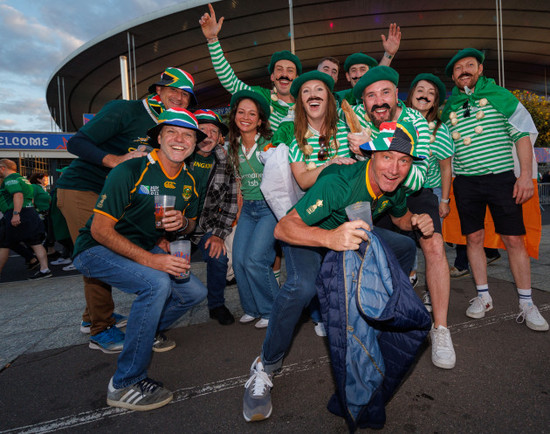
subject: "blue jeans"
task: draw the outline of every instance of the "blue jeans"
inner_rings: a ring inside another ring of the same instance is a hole
[[[210,248],[205,248],[206,241],[213,235],[210,231],[202,236],[198,244],[203,256],[203,260],[206,262],[207,270],[208,307],[210,310],[225,304],[224,292],[226,287],[226,277],[228,265],[228,260],[227,255],[222,252],[218,258],[212,257],[209,255]]]
[[[207,290],[197,277],[190,273],[190,279],[181,283],[171,278],[169,274],[137,263],[112,251],[103,246],[95,246],[80,253],[73,259],[73,264],[84,276],[98,279],[115,287],[124,292],[136,294],[137,298],[133,301],[128,321],[123,349],[118,358],[117,369],[113,377],[114,388],[123,388],[136,383],[147,377],[147,368],[152,358],[152,347],[156,333],[167,329],[188,310],[206,298]],[[166,253],[156,246],[150,251],[154,253]]]
[[[242,307],[245,313],[256,318],[260,317],[266,319],[270,318],[273,300],[279,288],[272,269],[275,258],[275,239],[273,233],[277,220],[266,202],[262,200],[253,201],[245,199],[237,226],[233,244],[233,267],[238,288]]]
[[[301,316],[303,309],[308,306],[313,298],[317,294],[315,283],[321,264],[324,250],[312,247],[292,246],[282,242],[287,278],[274,300],[273,307],[262,350],[262,361],[266,372],[271,373],[279,369],[282,365],[282,360],[292,341],[295,327]]]
[[[308,306],[313,298],[317,294],[315,283],[323,258],[323,249],[308,247],[292,246],[282,242],[287,276],[286,281],[275,298],[261,356],[265,371],[270,374],[281,368],[283,358],[291,344],[295,327],[299,320],[303,309]],[[389,245],[406,274],[410,274],[416,255],[416,243],[408,237],[385,229],[374,227],[373,231]]]

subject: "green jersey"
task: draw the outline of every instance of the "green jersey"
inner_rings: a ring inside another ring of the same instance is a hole
[[[198,206],[198,195],[196,190],[194,178],[190,175],[185,166],[174,176],[170,177],[166,174],[158,157],[156,149],[146,157],[128,160],[114,168],[109,175],[101,192],[93,212],[106,216],[115,221],[115,230],[136,245],[146,250],[152,249],[163,231],[155,228],[155,214],[154,195],[172,195],[176,197],[175,209],[183,212],[186,217],[192,220],[196,219]],[[91,235],[91,227],[94,215],[88,221],[85,227],[81,229],[74,248],[74,256],[81,252],[98,244]]]
[[[51,198],[49,194],[41,185],[37,184],[31,184],[33,191],[33,202],[35,207],[38,212],[44,212],[49,210],[50,206]]]
[[[530,135],[526,132],[521,132],[515,129],[504,115],[496,110],[490,103],[484,101],[485,105],[480,104],[482,100],[477,100],[469,102],[468,106],[459,108],[449,119],[446,123],[449,128],[455,147],[455,153],[453,161],[453,167],[456,174],[470,176],[478,175],[497,174],[514,169],[512,149],[515,143],[521,138]]]
[[[199,203],[197,216],[200,216],[205,200],[208,187],[208,182],[215,159],[213,153],[205,157],[196,152],[195,153],[192,162],[190,163],[189,170],[194,178],[196,184],[196,188],[199,198]]]
[[[146,100],[116,100],[108,103],[87,123],[79,131],[83,133],[99,148],[107,153],[119,156],[134,150],[141,144],[145,144],[147,140],[147,131],[157,124],[156,115],[148,106]],[[78,157],[71,163],[57,183],[57,188],[84,191],[100,192],[107,176],[111,169],[106,167],[97,165]]]
[[[259,86],[250,86],[239,80],[225,57],[219,41],[207,44],[214,69],[223,87],[232,94],[244,89],[248,90],[252,90],[262,95],[271,105],[271,114],[269,114],[269,120],[272,131],[276,131],[283,120],[288,121],[294,121],[294,103],[287,103],[279,99],[277,95],[273,90],[264,88]]]
[[[435,127],[435,122],[429,122],[430,134],[430,139],[432,142],[430,145],[429,168],[426,181],[423,187],[430,188],[434,188],[441,187],[441,172],[439,162],[453,156],[454,152],[454,145],[447,127],[444,123],[440,124],[434,137],[433,133]]]
[[[32,186],[27,179],[18,173],[12,173],[6,177],[0,186],[0,195],[2,195],[4,204],[6,211],[14,208],[13,201],[13,195],[17,193],[22,193],[24,198],[23,203],[23,207],[33,207],[33,202],[34,192]]]
[[[266,139],[259,137],[254,145],[247,154],[243,145],[239,147],[238,155],[239,161],[239,173],[241,180],[241,190],[244,200],[264,200],[264,196],[260,189],[264,167],[259,158],[261,151],[265,150],[267,141]]]
[[[345,207],[357,202],[367,201],[371,203],[373,220],[383,213],[388,212],[395,217],[401,217],[407,213],[405,190],[401,185],[393,192],[376,196],[368,176],[369,160],[349,165],[332,165],[321,173],[316,182],[295,206],[297,213],[307,225],[320,227],[329,230],[337,228],[348,220]]]

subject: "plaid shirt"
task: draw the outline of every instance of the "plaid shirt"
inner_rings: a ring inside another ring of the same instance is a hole
[[[214,148],[214,153],[215,161],[209,177],[206,196],[201,214],[195,231],[191,236],[191,240],[194,244],[198,244],[202,236],[206,233],[210,232],[223,240],[231,233],[232,225],[235,221],[238,209],[237,200],[237,184],[234,175],[233,168],[229,165],[227,156],[223,148],[219,145]],[[187,167],[193,167],[192,163]]]

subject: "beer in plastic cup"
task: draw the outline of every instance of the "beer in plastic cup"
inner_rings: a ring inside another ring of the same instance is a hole
[[[371,203],[367,201],[362,202],[357,202],[353,204],[349,205],[345,208],[346,213],[350,221],[357,220],[362,220],[369,224],[371,228],[373,227],[371,209]]]
[[[154,197],[155,203],[155,226],[158,230],[164,228],[162,221],[165,215],[165,211],[174,210],[176,197],[169,195],[157,195]]]
[[[191,250],[191,242],[188,240],[178,240],[170,242],[170,253],[174,256],[183,258],[190,262]],[[184,280],[189,279],[190,271],[189,273],[189,269],[187,272],[181,274],[174,279],[178,280]]]

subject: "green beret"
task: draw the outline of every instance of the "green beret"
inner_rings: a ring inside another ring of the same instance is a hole
[[[378,62],[373,58],[365,54],[361,53],[354,53],[346,58],[344,65],[344,69],[347,73],[352,66],[358,64],[365,64],[370,67],[374,67],[378,65]]]
[[[399,74],[393,68],[386,66],[380,65],[382,66],[377,66],[370,69],[365,73],[353,88],[353,94],[357,100],[362,100],[363,90],[374,82],[385,80],[392,82],[397,87],[399,79]]]
[[[465,48],[457,53],[450,61],[447,65],[445,71],[446,75],[450,77],[452,76],[454,65],[457,61],[467,57],[473,57],[477,59],[479,63],[483,63],[485,56],[482,52],[474,48]]]
[[[413,88],[419,81],[424,80],[428,81],[434,84],[438,90],[439,96],[439,100],[440,104],[443,102],[446,96],[446,88],[444,84],[436,75],[429,73],[421,73],[416,76],[412,82],[410,87],[411,91]]]
[[[302,73],[302,66],[300,61],[298,57],[287,50],[282,51],[276,52],[272,55],[270,63],[268,67],[269,74],[272,74],[274,70],[276,63],[281,60],[288,60],[294,63],[296,67],[298,76]]]
[[[269,102],[260,94],[254,91],[244,89],[246,90],[241,90],[232,95],[230,102],[231,110],[235,107],[241,99],[251,99],[258,103],[266,118],[269,118],[271,111],[271,107]]]
[[[334,81],[331,76],[323,72],[316,70],[312,70],[297,77],[292,83],[290,91],[292,96],[296,99],[302,85],[309,81],[315,80],[319,80],[325,83],[328,87],[330,92],[332,92],[334,87]]]

